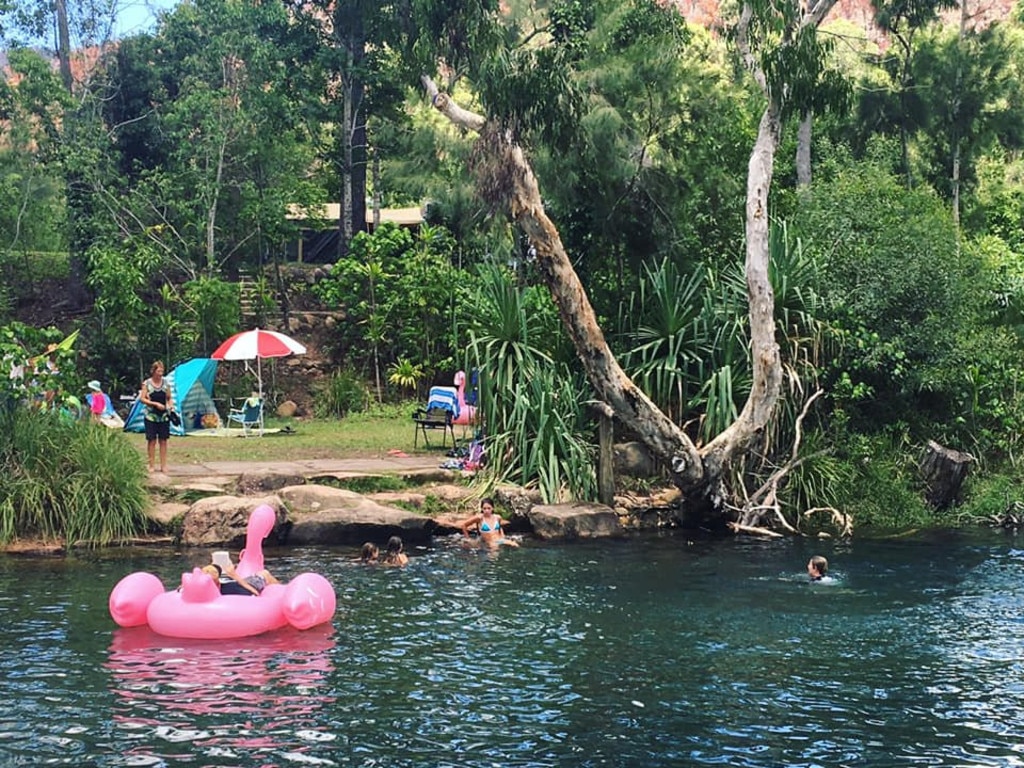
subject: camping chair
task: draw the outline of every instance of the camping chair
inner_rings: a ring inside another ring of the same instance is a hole
[[[429,448],[428,430],[442,429],[442,448],[446,447],[447,435],[451,433],[454,448],[456,443],[452,418],[452,411],[446,408],[434,407],[426,410],[417,408],[412,415],[415,427],[414,440],[414,448],[418,446],[418,437],[421,432],[424,436],[425,446]]]
[[[456,442],[453,424],[458,415],[459,405],[456,388],[435,386],[430,388],[426,409],[419,408],[411,415],[415,425],[414,440],[414,447],[417,447],[419,434],[423,434],[426,447],[430,447],[427,430],[442,429],[442,447],[446,447],[447,434],[451,434],[454,448]]]
[[[251,397],[246,400],[241,408],[235,409],[230,409],[228,416],[228,425],[235,421],[240,424],[246,437],[250,436],[255,430],[259,436],[263,436],[264,430],[263,399],[257,397]]]

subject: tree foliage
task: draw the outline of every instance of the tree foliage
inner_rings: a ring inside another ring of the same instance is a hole
[[[120,40],[67,89],[59,68],[35,51],[11,46],[0,94],[0,268],[0,313],[13,314],[33,277],[57,250],[89,289],[92,311],[80,319],[90,355],[111,375],[130,380],[139,360],[203,353],[239,321],[235,272],[274,264],[298,230],[288,208],[345,200],[357,229],[370,194],[386,205],[426,203],[428,223],[416,237],[386,226],[357,237],[317,290],[324,301],[347,314],[333,341],[336,362],[349,370],[321,394],[332,413],[363,397],[351,372],[376,380],[377,397],[448,377],[482,359],[492,368],[490,418],[503,441],[502,467],[523,483],[541,482],[548,497],[590,493],[588,400],[610,405],[630,431],[644,435],[694,498],[756,509],[753,490],[770,483],[794,510],[818,497],[838,505],[862,477],[853,464],[878,446],[902,473],[914,442],[933,437],[1013,461],[1022,420],[1017,395],[1021,292],[1015,256],[1024,240],[1020,182],[1022,37],[1018,18],[986,29],[940,27],[941,2],[877,3],[883,45],[853,40],[845,27],[818,28],[830,3],[741,3],[724,38],[687,24],[670,4],[646,0],[344,2],[274,5],[199,0],[174,7],[153,32]],[[814,113],[814,185],[798,191],[789,165],[795,125]],[[52,27],[53,8],[21,0],[0,10],[7,39]],[[103,39],[103,9],[86,3],[70,15],[73,39]],[[428,104],[410,90],[424,73],[435,86]],[[486,179],[491,198],[473,191],[470,168]],[[856,110],[848,113],[849,81],[857,83]]]

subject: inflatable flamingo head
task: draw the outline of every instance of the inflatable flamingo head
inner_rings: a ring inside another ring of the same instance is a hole
[[[242,550],[237,568],[238,575],[244,578],[264,569],[264,559],[262,551],[262,541],[273,529],[276,522],[276,513],[271,506],[265,504],[256,507],[251,513],[247,524],[246,547]]]
[[[454,379],[454,383],[456,387],[460,388],[464,386],[465,382],[465,372],[461,370],[455,373]]]
[[[183,573],[182,577],[181,594],[182,601],[186,603],[201,603],[210,602],[220,596],[220,589],[218,581],[200,568],[196,568],[190,573]]]

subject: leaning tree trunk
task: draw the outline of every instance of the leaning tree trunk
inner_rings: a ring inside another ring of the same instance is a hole
[[[753,380],[748,399],[737,420],[700,451],[684,432],[651,401],[621,369],[606,342],[588,298],[564,250],[559,233],[546,214],[535,177],[523,151],[509,135],[480,116],[458,106],[425,75],[421,79],[432,104],[454,124],[481,134],[481,176],[486,195],[493,201],[504,203],[535,249],[538,266],[597,397],[611,409],[613,415],[636,434],[656,457],[672,469],[675,484],[689,495],[690,504],[702,498],[723,514],[730,496],[723,482],[732,460],[747,449],[771,422],[781,391],[782,374],[779,347],[775,339],[774,297],[769,275],[769,199],[774,161],[781,135],[782,95],[786,88],[769,88],[763,71],[746,44],[746,34],[754,19],[754,7],[745,3],[740,20],[740,34],[748,65],[768,99],[749,162],[746,207],[746,273],[748,292]],[[797,27],[819,24],[836,0],[821,0],[803,7],[804,15],[792,23]],[[784,35],[782,45],[794,45],[793,28]]]
[[[586,293],[565,252],[558,231],[546,215],[535,176],[520,146],[477,114],[461,108],[426,75],[422,81],[433,105],[457,125],[480,134],[489,163],[484,184],[493,197],[502,197],[515,221],[524,230],[536,252],[537,264],[597,397],[610,407],[615,417],[635,433],[654,455],[672,469],[674,483],[685,492],[700,491],[715,508],[721,510],[729,495],[721,482],[735,453],[745,450],[771,419],[782,386],[779,348],[774,337],[774,298],[768,274],[768,195],[780,131],[779,108],[773,100],[763,116],[749,168],[747,204],[747,275],[753,361],[753,384],[746,405],[735,422],[699,452],[687,435],[642,392],[620,367],[607,344]]]
[[[558,232],[546,214],[535,177],[521,148],[506,135],[488,124],[482,116],[464,109],[439,90],[431,78],[424,76],[422,80],[432,104],[455,124],[480,134],[493,164],[491,178],[507,197],[505,201],[514,219],[528,236],[536,252],[537,264],[597,396],[611,408],[615,418],[634,431],[653,453],[671,467],[677,484],[686,491],[700,486],[704,479],[703,463],[697,450],[686,434],[641,391],[622,370],[607,344],[587,295],[566,254]]]

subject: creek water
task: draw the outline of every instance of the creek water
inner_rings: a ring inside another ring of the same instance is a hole
[[[208,561],[209,551],[105,550],[58,559],[0,556],[0,765],[153,766],[1014,766],[1024,764],[1024,541],[1007,534],[972,532],[903,539],[824,544],[804,541],[692,540],[681,534],[559,545],[531,541],[490,554],[465,550],[449,539],[413,551],[409,567],[396,569],[356,565],[353,550],[328,548],[273,550],[266,555],[275,574],[319,570],[335,584],[340,608],[332,626],[225,642],[181,641],[114,627],[105,608],[111,585],[131,570],[150,570],[175,585],[184,567]],[[809,556],[820,552],[831,560],[833,582],[810,585],[804,569]]]

